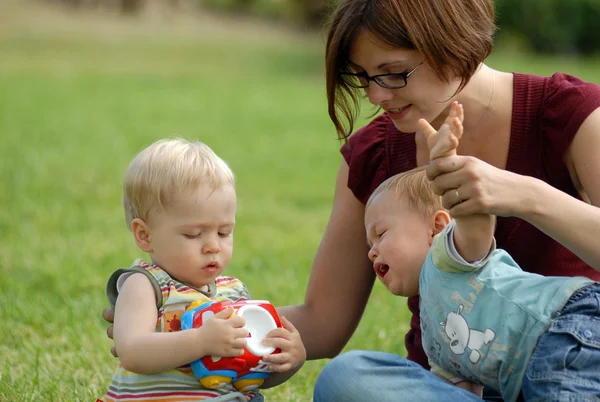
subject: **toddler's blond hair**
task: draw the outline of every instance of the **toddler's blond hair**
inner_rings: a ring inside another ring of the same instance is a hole
[[[201,142],[178,138],[159,140],[141,151],[131,162],[125,174],[123,186],[123,203],[127,227],[131,230],[132,219],[139,218],[146,222],[151,212],[167,208],[175,198],[201,186],[206,185],[215,190],[227,185],[235,186],[235,181],[233,173],[227,163],[214,153],[211,148]]]
[[[411,170],[397,174],[389,178],[379,185],[368,199],[366,207],[370,205],[376,197],[389,191],[393,191],[394,195],[398,199],[404,198],[408,201],[409,205],[425,216],[429,216],[440,210],[445,210],[442,204],[441,197],[435,194],[431,188],[431,184],[427,177],[425,172],[426,166],[422,166]]]

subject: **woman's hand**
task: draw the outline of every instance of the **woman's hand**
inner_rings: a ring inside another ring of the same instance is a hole
[[[456,384],[455,385],[460,388],[464,389],[474,394],[480,398],[482,398],[483,394],[483,386],[479,384],[476,384],[472,382],[464,380]]]
[[[523,176],[497,168],[474,157],[457,155],[440,158],[430,162],[426,171],[428,177],[432,182],[433,191],[441,196],[444,207],[450,211],[451,215],[456,217],[480,213],[501,216],[513,216],[522,217],[527,204],[523,201],[536,198],[526,195],[530,188],[527,184],[527,178]]]
[[[103,319],[107,321],[111,325],[108,327],[106,332],[109,339],[113,340],[113,331],[114,315],[114,311],[112,307],[108,307],[103,311],[102,315]],[[111,353],[114,357],[118,357],[114,343],[111,349]]]

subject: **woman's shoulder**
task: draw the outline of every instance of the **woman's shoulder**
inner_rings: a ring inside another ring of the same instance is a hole
[[[594,110],[600,106],[600,86],[594,83],[586,81],[578,77],[563,73],[556,73],[546,79],[546,87],[544,103],[544,107],[546,114],[553,111],[552,115],[562,116],[566,113],[571,114],[576,113],[585,118]]]
[[[576,76],[560,72],[547,77],[530,74],[514,73],[515,81],[515,96],[522,94],[526,94],[530,95],[524,101],[535,102],[537,99],[536,93],[540,95],[541,105],[544,112],[556,110],[558,112],[566,110],[581,109],[582,104],[588,103],[597,108],[597,103],[600,98],[600,85],[582,79]]]
[[[592,112],[600,107],[600,86],[569,74],[558,72],[547,78],[529,74],[515,74],[515,109],[522,110],[535,107],[539,112],[537,113],[541,131],[545,139],[551,142],[557,151],[564,152],[568,147],[581,125]]]
[[[372,192],[378,185],[394,173],[395,167],[389,164],[399,160],[404,160],[395,155],[399,152],[405,153],[414,159],[414,151],[411,146],[396,146],[396,139],[406,140],[414,144],[414,135],[404,136],[396,129],[392,120],[384,113],[375,118],[369,123],[352,134],[346,144],[341,147],[341,152],[349,168],[348,186],[361,202],[365,203]],[[395,157],[390,158],[393,152]]]
[[[346,143],[342,146],[341,151],[349,165],[358,157],[365,153],[384,152],[385,148],[385,142],[386,132],[394,128],[393,123],[389,117],[385,114],[381,114],[366,125],[362,127],[352,134]]]

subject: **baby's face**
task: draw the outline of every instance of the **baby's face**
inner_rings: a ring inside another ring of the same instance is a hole
[[[433,231],[426,217],[410,208],[406,200],[399,200],[389,192],[384,192],[375,198],[366,210],[365,217],[365,225],[368,243],[371,248],[368,255],[373,264],[376,274],[389,291],[396,295],[408,297],[419,294],[419,276],[433,238]]]
[[[179,281],[198,288],[209,284],[224,271],[232,256],[236,206],[236,194],[233,186],[227,185],[215,190],[208,187],[201,187],[178,198],[164,210],[151,215],[148,224],[151,233],[152,261],[158,265]]]

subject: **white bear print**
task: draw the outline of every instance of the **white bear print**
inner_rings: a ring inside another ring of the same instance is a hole
[[[445,330],[446,334],[450,340],[449,345],[450,350],[455,354],[460,355],[464,354],[467,348],[471,350],[470,357],[470,361],[474,364],[480,360],[481,356],[479,349],[484,345],[488,344],[494,339],[496,335],[494,331],[488,328],[484,332],[470,328],[466,320],[461,314],[464,307],[463,305],[459,305],[457,312],[451,312],[447,314],[446,321],[440,323]]]

